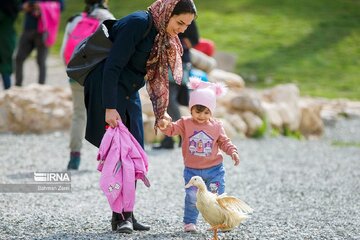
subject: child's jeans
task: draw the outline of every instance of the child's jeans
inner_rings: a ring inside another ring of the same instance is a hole
[[[207,169],[194,169],[185,167],[184,172],[184,176],[185,184],[187,184],[193,176],[198,176],[202,177],[206,185],[208,190],[214,193],[222,194],[225,190],[225,170],[222,163],[218,165]],[[196,207],[196,197],[197,187],[191,187],[186,189],[184,216],[183,222],[186,224],[191,223],[196,224],[199,212]]]

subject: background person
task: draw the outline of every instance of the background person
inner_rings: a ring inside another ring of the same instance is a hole
[[[86,111],[84,101],[84,88],[78,83],[74,79],[69,79],[70,85],[72,92],[73,111],[71,127],[70,134],[70,159],[67,166],[67,169],[72,170],[77,170],[80,166],[82,142],[85,134],[86,116]],[[108,19],[116,19],[113,15],[108,9],[108,0],[84,0],[85,6],[84,12],[90,16],[98,19],[101,21]],[[69,34],[72,32],[76,25],[82,18],[81,14],[77,14],[69,19],[65,31],[64,36],[60,53],[65,63],[64,54],[65,48],[68,38]]]
[[[15,86],[22,86],[23,82],[23,65],[25,61],[36,47],[37,52],[36,59],[39,69],[39,73],[38,84],[45,84],[46,76],[46,62],[48,54],[49,47],[46,43],[46,39],[50,33],[48,31],[42,32],[40,30],[40,26],[39,21],[42,21],[41,15],[40,4],[48,2],[58,2],[60,5],[61,12],[64,8],[64,0],[22,0],[22,9],[25,13],[25,17],[23,29],[18,45],[16,57],[16,64],[15,75],[16,81]],[[51,28],[52,37],[56,36],[57,29],[52,29],[53,26],[49,26],[46,28]],[[56,19],[58,24],[60,20],[60,14],[57,15],[58,19]],[[55,39],[54,38],[51,44],[53,44]]]
[[[2,0],[0,3],[0,37],[1,35],[0,42],[0,71],[3,83],[3,86],[5,90],[10,88],[11,84],[11,75],[13,71],[13,61],[12,57],[16,44],[16,32],[14,28],[14,24],[18,15],[19,7],[19,0]]]

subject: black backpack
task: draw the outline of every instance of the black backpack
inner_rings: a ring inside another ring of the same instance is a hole
[[[86,78],[90,71],[95,68],[97,64],[104,60],[108,55],[112,46],[112,42],[109,38],[108,29],[111,29],[114,24],[117,20],[105,20],[97,29],[93,34],[86,38],[77,45],[66,68],[67,75],[72,79],[76,81],[83,86]],[[148,27],[143,36],[143,39],[148,35],[152,27],[153,21],[151,14],[148,11],[149,21]]]

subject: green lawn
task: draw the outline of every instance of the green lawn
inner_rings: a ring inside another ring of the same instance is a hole
[[[283,83],[295,82],[300,88],[302,95],[320,96],[331,98],[346,98],[360,100],[360,0],[354,0],[262,0],[195,0],[199,12],[198,23],[200,31],[202,37],[214,40],[219,51],[231,52],[237,56],[237,62],[236,73],[240,74],[246,81],[248,86],[261,88]],[[110,0],[110,7],[117,18],[135,10],[144,9],[154,1],[124,1]],[[57,53],[61,40],[66,19],[83,8],[83,0],[67,0],[67,8],[63,15],[63,20],[58,41],[52,52]]]

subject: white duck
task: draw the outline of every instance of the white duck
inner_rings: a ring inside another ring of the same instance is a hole
[[[231,230],[240,225],[248,216],[247,214],[252,212],[254,210],[252,208],[238,198],[232,196],[228,196],[225,194],[219,195],[209,192],[206,187],[205,183],[200,176],[195,176],[184,186],[187,188],[194,186],[198,188],[197,195],[197,199],[196,206],[199,211],[202,215],[205,221],[211,225],[211,229],[214,231],[214,240],[218,239],[217,233],[219,228],[223,231],[227,231]]]

